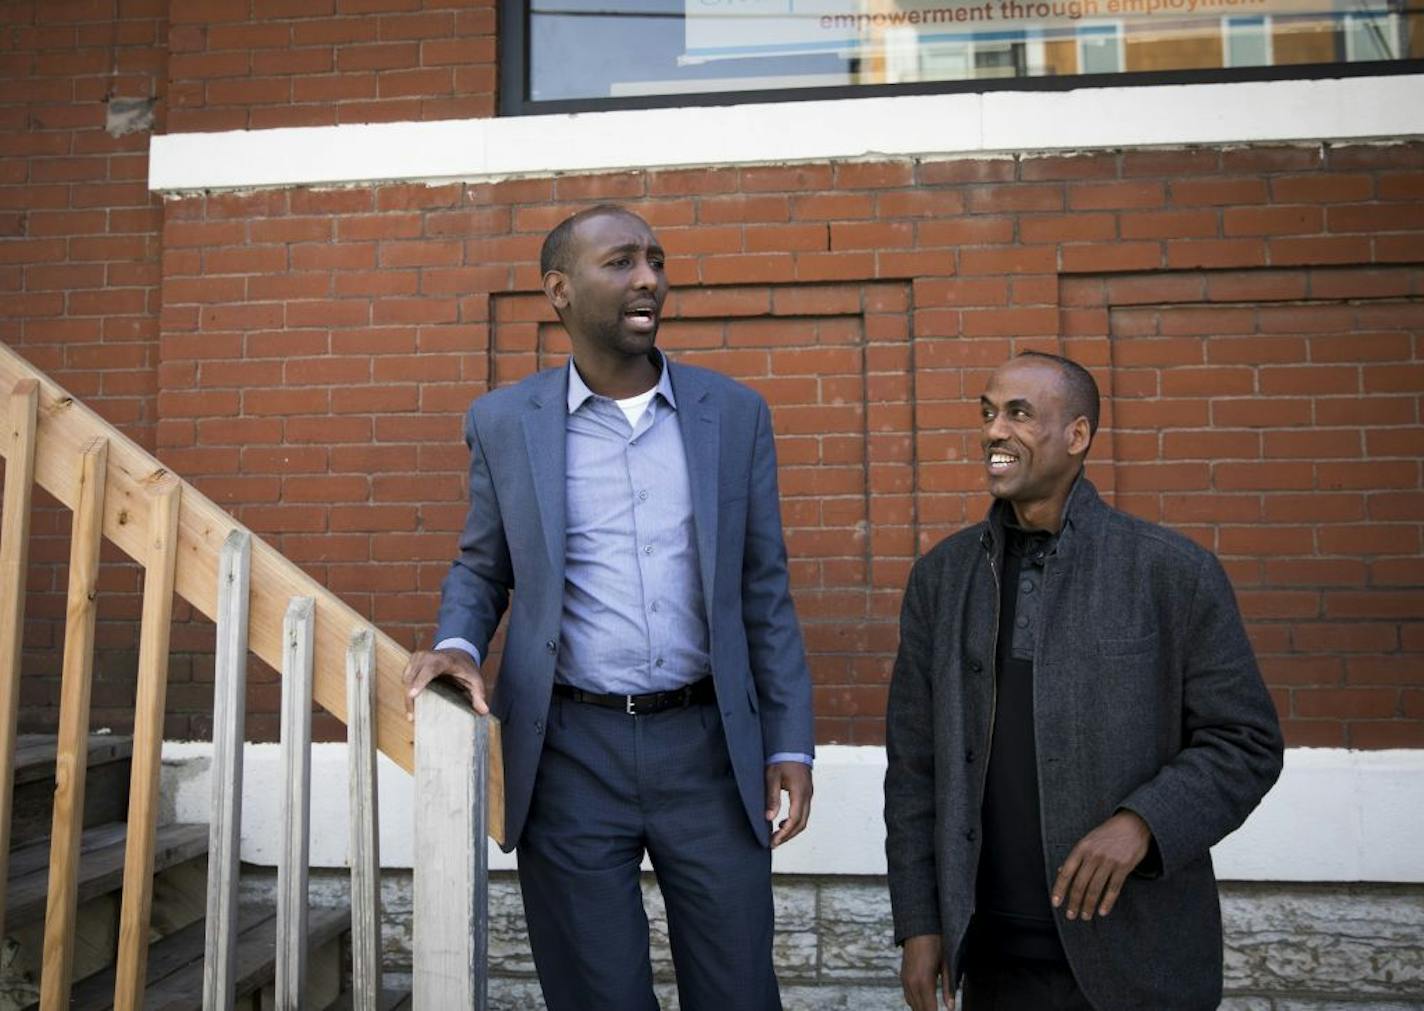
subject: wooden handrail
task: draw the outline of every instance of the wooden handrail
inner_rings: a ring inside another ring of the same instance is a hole
[[[160,462],[5,345],[0,343],[0,417],[9,417],[11,393],[18,380],[34,379],[39,387],[35,482],[69,508],[76,506],[79,487],[72,463],[95,437],[108,438],[109,450],[102,533],[130,557],[141,562],[146,556],[150,501],[146,488],[170,473]],[[369,626],[369,621],[255,535],[252,544],[252,588],[249,640],[251,651],[278,671],[282,663],[284,617],[291,597],[306,596],[317,600],[313,695],[316,702],[344,723],[346,719],[346,647],[353,632]],[[204,615],[215,620],[218,557],[227,534],[242,525],[186,482],[182,483],[175,592]],[[376,735],[378,748],[407,772],[413,771],[413,726],[405,717],[404,693],[400,678],[409,652],[377,630],[375,648]]]
[[[417,829],[417,909],[415,973],[417,1001],[424,1007],[484,1006],[486,834],[502,842],[504,817],[498,721],[473,714],[464,698],[439,685],[421,697],[416,726],[407,720],[401,674],[409,654],[347,605],[7,347],[0,343],[0,418],[11,419],[0,445],[7,467],[1,578],[15,598],[0,619],[0,778],[7,778],[19,673],[19,633],[30,486],[39,485],[74,512],[49,902],[46,919],[42,1007],[55,1010],[68,1004],[80,824],[99,542],[106,537],[146,568],[130,831],[126,860],[116,1007],[139,1006],[146,950],[151,866],[171,601],[174,592],[218,624],[216,692],[228,717],[215,720],[213,830],[204,988],[206,1006],[230,1006],[246,656],[249,651],[285,673],[287,611],[294,598],[304,598],[311,661],[310,698],[352,727],[353,858],[366,913],[356,928],[361,1006],[375,1007],[379,992],[378,859],[374,819],[375,749],[413,773],[415,727],[426,726],[416,787],[422,827]],[[0,799],[0,836],[7,827],[8,797]],[[301,995],[299,967],[283,989]],[[304,703],[284,698],[284,712]],[[284,920],[302,919],[293,907]],[[288,907],[303,902],[295,890]]]

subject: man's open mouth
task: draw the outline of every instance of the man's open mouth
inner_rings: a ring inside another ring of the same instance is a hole
[[[649,330],[655,327],[657,323],[657,314],[656,309],[650,306],[639,306],[625,310],[624,316],[635,329],[644,330]]]
[[[1001,473],[1006,471],[1018,462],[1019,456],[1004,450],[992,450],[988,455],[988,468],[991,473]]]

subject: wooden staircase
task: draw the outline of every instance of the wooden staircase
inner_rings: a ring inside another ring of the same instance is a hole
[[[412,725],[400,676],[409,654],[357,612],[14,352],[0,343],[0,454],[5,461],[0,543],[0,920],[6,925],[0,979],[14,984],[0,1007],[93,1008],[320,1009],[338,1004],[349,985],[350,1007],[364,1011],[413,1006],[424,1011],[487,1007],[487,831],[499,842],[504,822],[498,722],[474,713],[458,693],[436,685],[417,698]],[[210,825],[160,825],[159,786],[172,605],[177,598],[216,623]],[[43,489],[73,512],[57,737],[49,741],[16,738],[32,492]],[[275,910],[243,906],[239,868],[247,665],[251,653],[282,673],[283,796]],[[100,546],[105,540],[144,567],[133,740],[89,734]],[[382,987],[376,750],[415,776],[412,1000]],[[311,908],[308,886],[311,703],[316,702],[348,726],[350,909]]]
[[[118,913],[128,831],[125,821],[132,746],[131,738],[95,734],[89,738],[87,794],[77,882],[78,932],[70,1008],[96,1010],[113,1008]],[[37,1008],[50,852],[50,825],[56,751],[54,737],[23,734],[16,743],[15,794],[5,932],[9,944],[4,966],[0,971],[0,1011]],[[209,831],[207,824],[175,823],[157,827],[154,848],[155,887],[143,1007],[176,1011],[201,1008],[205,944],[204,899]],[[247,905],[238,910],[236,1008],[272,1008],[276,963],[276,912],[273,906]],[[306,1005],[314,1009],[351,1007],[351,994],[342,992],[342,968],[350,926],[349,905],[313,909],[308,919],[309,970]],[[387,990],[381,1008],[409,1008],[409,993]]]

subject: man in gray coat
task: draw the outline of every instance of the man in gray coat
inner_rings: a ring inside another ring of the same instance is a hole
[[[908,583],[888,704],[885,803],[889,881],[906,1004],[919,1011],[935,1008],[937,984],[949,1009],[962,976],[968,1011],[992,1008],[1215,1008],[1222,993],[1222,935],[1210,847],[1242,823],[1280,774],[1283,744],[1274,707],[1260,677],[1229,582],[1217,558],[1187,538],[1108,507],[1081,472],[1098,420],[1099,391],[1087,370],[1061,357],[1027,352],[998,368],[981,398],[981,441],[993,505],[986,520],[945,539],[915,565]]]

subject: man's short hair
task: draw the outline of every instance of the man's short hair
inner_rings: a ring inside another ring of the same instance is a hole
[[[552,270],[567,271],[569,264],[568,259],[574,231],[579,223],[590,218],[614,214],[638,218],[635,213],[619,205],[605,203],[581,210],[565,218],[548,233],[541,248],[540,261],[541,276]]]
[[[1063,380],[1066,407],[1071,418],[1086,417],[1090,426],[1090,438],[1095,435],[1098,428],[1100,413],[1100,393],[1095,380],[1089,371],[1079,364],[1065,357],[1051,353],[1031,350],[1021,352],[1015,357],[1047,361],[1058,369]]]

